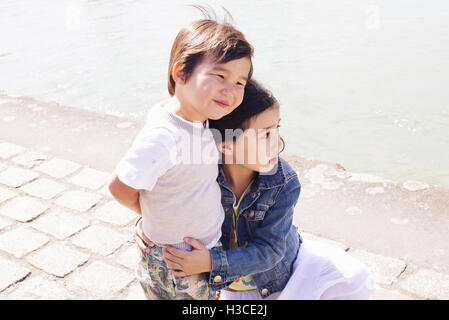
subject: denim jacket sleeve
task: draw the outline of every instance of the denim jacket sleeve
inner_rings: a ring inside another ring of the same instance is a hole
[[[255,231],[253,240],[245,247],[239,247],[228,250],[211,250],[212,264],[212,268],[209,281],[211,286],[217,290],[221,289],[229,285],[234,281],[242,276],[258,273],[272,269],[284,256],[286,248],[286,238],[292,226],[293,220],[294,209],[299,197],[301,187],[296,173],[285,185],[281,187],[275,198],[275,202],[267,211],[261,224]]]

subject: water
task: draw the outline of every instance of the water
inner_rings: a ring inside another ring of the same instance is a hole
[[[338,1],[247,1],[227,0],[226,7],[233,15],[236,25],[255,47],[254,76],[272,90],[281,103],[281,132],[287,144],[286,152],[340,163],[349,171],[375,174],[397,181],[414,180],[449,187],[449,2],[444,0],[426,1],[411,0],[381,1],[352,0]],[[128,117],[142,118],[152,105],[168,96],[166,87],[167,67],[171,45],[180,27],[190,21],[201,17],[200,13],[183,5],[192,1],[108,1],[1,0],[0,5],[0,89],[12,95],[28,95],[44,101],[55,101],[65,105]]]

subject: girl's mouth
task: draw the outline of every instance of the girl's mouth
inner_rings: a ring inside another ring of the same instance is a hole
[[[269,161],[270,164],[274,164],[278,162],[278,158],[276,155],[276,157],[270,160]]]

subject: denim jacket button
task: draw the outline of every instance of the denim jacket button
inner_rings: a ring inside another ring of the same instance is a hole
[[[251,218],[254,217],[254,210],[251,210],[249,214],[250,219]]]
[[[251,195],[252,198],[255,198],[256,194],[254,191]]]
[[[218,275],[216,276],[215,276],[213,280],[217,283],[222,281],[222,277]]]
[[[262,295],[267,295],[268,293],[268,289],[264,288],[261,292]]]

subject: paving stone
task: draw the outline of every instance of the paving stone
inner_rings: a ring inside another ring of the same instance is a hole
[[[25,167],[29,169],[30,169],[35,166],[35,165],[40,164],[45,160],[49,159],[48,158],[45,154],[39,152],[33,151],[27,151],[11,159],[14,163]]]
[[[375,293],[370,296],[369,300],[416,300],[416,299],[410,296],[406,295],[394,290],[388,290],[383,288],[379,288]]]
[[[69,179],[69,183],[70,182],[79,186],[87,188],[94,190],[98,189],[107,183],[109,178],[109,174],[104,172],[99,171],[91,168],[84,168],[81,172]]]
[[[400,288],[424,298],[429,299],[434,299],[449,300],[449,275],[436,272],[432,270],[422,269],[402,280],[398,283]]]
[[[57,158],[53,158],[53,159],[46,161],[42,164],[35,168],[37,170],[45,173],[53,177],[57,178],[61,178],[66,176],[72,173],[81,168],[81,165],[71,161]]]
[[[26,222],[31,220],[37,217],[43,213],[49,207],[43,201],[33,198],[26,196],[20,196],[22,197],[17,197],[11,200],[7,203],[0,207],[0,214],[14,219],[22,222]]]
[[[4,290],[11,285],[23,279],[31,273],[31,271],[20,264],[4,257],[0,256],[0,292]]]
[[[81,299],[110,299],[121,290],[123,290],[134,278],[133,274],[120,268],[112,266],[101,261],[96,261],[91,264],[83,268],[78,272],[70,274],[66,282],[66,286],[73,296],[79,297]]]
[[[54,209],[32,222],[31,226],[36,229],[45,233],[51,234],[53,236],[58,239],[64,239],[76,233],[82,229],[86,228],[89,224],[89,219],[76,215],[72,214],[61,209]]]
[[[131,244],[126,248],[122,249],[119,251],[114,255],[117,262],[122,265],[132,270],[135,270],[138,264],[141,259],[139,251],[136,244]]]
[[[147,300],[147,299],[143,290],[142,287],[139,282],[135,280],[129,287],[129,290],[124,299],[125,300]]]
[[[48,273],[59,277],[63,277],[77,268],[78,266],[87,262],[90,255],[75,249],[71,248],[66,245],[59,243],[54,243],[39,250],[27,257],[27,261],[36,267],[43,270]]]
[[[0,173],[0,182],[10,187],[16,188],[22,185],[27,182],[31,181],[39,177],[39,173],[32,170],[19,168],[9,168],[1,172]]]
[[[379,255],[368,252],[364,250],[356,249],[351,249],[349,252],[352,256],[366,265],[372,274],[377,284],[391,285],[401,273],[402,273],[406,266],[405,262],[399,259],[392,258]]]
[[[304,241],[310,240],[311,241],[317,241],[323,243],[329,244],[335,246],[336,246],[346,251],[349,247],[346,245],[339,242],[338,242],[324,238],[305,232],[301,231],[300,234]]]
[[[35,231],[28,227],[19,227],[19,228],[9,231],[0,235],[0,249],[13,255],[18,258],[20,258],[32,251],[35,250],[44,245],[49,241],[48,237],[39,232]]]
[[[89,249],[93,252],[98,253],[104,255],[108,255],[112,253],[116,250],[127,241],[127,237],[111,228],[98,225],[94,225],[89,227],[73,237],[72,243],[80,247]]]
[[[109,198],[113,198],[112,194],[110,193],[108,184],[107,184],[101,188],[98,192],[103,195]]]
[[[7,188],[3,187],[0,186],[0,204],[5,201],[12,198],[17,195],[17,193]]]
[[[131,221],[138,219],[138,214],[120,204],[116,201],[111,201],[98,208],[93,212],[94,216],[99,219],[106,222],[122,226],[128,225]]]
[[[7,159],[26,150],[26,149],[18,145],[13,144],[5,142],[0,142],[0,158],[5,159]]]
[[[81,191],[68,191],[56,199],[55,203],[61,206],[79,211],[84,212],[88,210],[96,204],[102,198],[100,195],[93,193]]]
[[[54,197],[58,194],[65,190],[67,188],[62,184],[58,183],[52,180],[44,178],[40,178],[21,187],[20,190],[25,192],[36,197],[46,199],[50,199]]]
[[[33,276],[31,275],[21,283],[15,290],[10,293],[8,293],[7,298],[13,300],[66,300],[71,299],[69,291],[61,284],[60,284],[49,276],[47,275],[43,275]]]
[[[2,216],[0,216],[0,230],[1,230],[13,224],[13,221]]]

